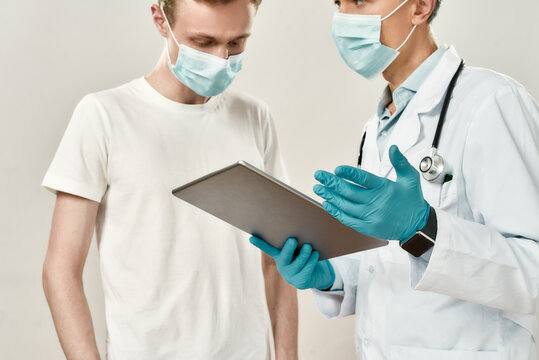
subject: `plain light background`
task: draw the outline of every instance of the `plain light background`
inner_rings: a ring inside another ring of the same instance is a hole
[[[53,0],[28,0],[24,1],[2,1],[0,5],[0,175],[0,359],[61,359],[62,354],[41,286],[41,268],[47,246],[54,196],[40,188],[40,182],[53,156],[76,104],[85,94],[113,87],[149,73],[160,54],[164,44],[151,22],[149,0],[105,0],[83,1]],[[250,41],[244,69],[233,87],[263,99],[272,106],[281,140],[283,153],[294,186],[312,196],[313,174],[316,169],[332,170],[338,164],[355,164],[363,124],[374,111],[384,84],[381,79],[370,83],[351,72],[340,59],[331,39],[332,0],[264,0]],[[487,67],[508,74],[524,84],[535,98],[539,97],[538,0],[505,1],[499,0],[445,0],[433,28],[440,43],[453,43],[469,65]],[[316,310],[311,292],[300,293],[300,359],[354,359],[353,318],[331,321],[325,320]],[[96,247],[93,243],[85,272],[85,288],[92,312],[100,350],[104,350],[105,334],[104,311]]]

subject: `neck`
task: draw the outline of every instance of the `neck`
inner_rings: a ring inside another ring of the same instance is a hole
[[[180,103],[190,105],[197,105],[206,103],[211,98],[201,96],[197,94],[178,80],[171,70],[168,65],[168,56],[164,50],[158,62],[152,72],[145,77],[149,84],[162,95],[171,100]]]
[[[423,25],[417,28],[407,44],[401,49],[401,53],[393,63],[384,71],[383,75],[386,80],[392,93],[431,55],[438,49],[438,47],[429,29],[428,25]]]

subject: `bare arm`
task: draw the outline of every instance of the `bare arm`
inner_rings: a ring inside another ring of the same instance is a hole
[[[93,360],[100,359],[98,351],[89,307],[84,293],[82,275],[93,233],[99,203],[75,196],[59,192],[57,196],[53,217],[49,245],[43,269],[43,287],[50,308],[61,345],[68,360]]]
[[[285,282],[279,273],[275,261],[266,254],[262,254],[262,264],[265,280],[266,294],[268,306],[272,324],[275,346],[277,360],[296,360],[298,357],[297,347],[298,327],[298,315],[297,292],[295,288]]]

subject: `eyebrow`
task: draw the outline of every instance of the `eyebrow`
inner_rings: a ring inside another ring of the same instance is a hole
[[[251,36],[251,33],[248,33],[244,34],[234,39],[234,40],[238,40],[247,38]]]
[[[194,33],[189,35],[188,34],[189,38],[193,39],[195,38],[208,40],[212,41],[216,41],[219,40],[214,37],[203,33]],[[232,41],[239,40],[247,38],[251,36],[251,33],[246,33],[244,34],[239,36],[230,41]]]

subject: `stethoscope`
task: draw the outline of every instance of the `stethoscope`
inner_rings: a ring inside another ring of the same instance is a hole
[[[431,182],[437,180],[444,171],[445,166],[443,158],[439,155],[437,150],[443,125],[445,121],[450,101],[457,81],[464,67],[464,60],[461,60],[461,62],[449,85],[445,96],[443,106],[440,115],[434,139],[432,145],[430,156],[424,157],[420,163],[419,169],[424,179]],[[360,152],[358,160],[358,167],[360,167],[362,163],[364,145],[366,140],[366,131],[363,135],[360,147]]]

